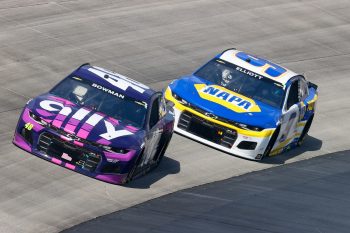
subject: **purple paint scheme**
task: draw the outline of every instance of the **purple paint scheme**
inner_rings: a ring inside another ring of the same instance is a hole
[[[115,184],[123,184],[157,166],[161,160],[164,154],[173,133],[174,115],[165,103],[162,93],[154,91],[148,87],[124,76],[101,68],[85,64],[80,67],[57,85],[50,91],[30,100],[24,108],[18,122],[13,139],[14,144],[24,150],[53,163],[103,181]]]

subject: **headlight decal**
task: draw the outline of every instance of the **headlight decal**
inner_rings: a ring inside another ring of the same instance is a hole
[[[115,152],[109,152],[105,150],[103,152],[107,160],[108,162],[108,160],[113,161],[111,160],[126,161],[130,161],[135,155],[137,151],[135,150],[128,150],[128,152],[124,154],[119,154]]]

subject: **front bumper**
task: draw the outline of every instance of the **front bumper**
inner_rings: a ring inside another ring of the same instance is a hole
[[[170,88],[166,89],[165,96],[166,99],[174,103],[175,122],[175,126],[174,128],[175,132],[209,146],[233,155],[252,160],[260,160],[266,149],[266,148],[275,129],[265,129],[261,131],[255,131],[242,129],[214,119],[203,114],[187,106],[185,106],[178,101],[172,96]],[[230,139],[228,141],[226,135],[228,134]],[[192,127],[195,123],[196,128]],[[218,135],[215,137],[215,132]],[[250,145],[252,146],[245,146]]]
[[[13,140],[13,144],[22,149],[34,155],[47,161],[51,162],[60,166],[77,172],[90,177],[106,182],[114,184],[122,184],[126,182],[127,174],[107,174],[90,172],[70,163],[64,161],[50,156],[43,153],[35,149],[32,149],[31,145],[19,134],[16,131]]]
[[[46,150],[42,148],[42,142],[43,144],[42,136],[48,134],[59,139],[63,142],[63,136],[56,132],[39,124],[39,123],[29,117],[29,110],[25,108],[19,120],[13,139],[13,144],[26,151],[38,157],[53,163],[82,174],[102,181],[114,184],[122,184],[126,182],[128,172],[122,173],[113,171],[113,173],[109,172],[103,172],[106,170],[106,166],[111,164],[106,161],[106,157],[108,156],[117,160],[118,154],[106,153],[99,151],[95,151],[95,155],[99,154],[99,159],[91,162],[92,157],[85,159],[86,164],[81,164],[80,160],[75,160],[74,156],[69,157],[69,153],[67,153],[68,158],[72,159],[71,162],[67,161],[63,155],[63,151],[57,149],[54,154],[54,150]],[[76,157],[84,156],[83,152],[89,151],[94,152],[91,148],[86,148],[84,144],[73,141],[68,143],[70,148],[75,147]],[[129,156],[125,156],[124,159],[130,159],[129,161],[120,161],[126,169],[120,169],[120,171],[125,171],[129,166],[133,160],[134,155],[137,151],[133,151]],[[28,136],[21,131],[30,125],[30,129],[25,129],[31,134]],[[90,162],[90,164],[86,163]]]

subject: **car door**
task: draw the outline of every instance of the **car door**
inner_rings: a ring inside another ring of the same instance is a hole
[[[153,101],[151,107],[150,116],[149,116],[147,125],[148,129],[148,134],[146,140],[144,155],[141,164],[141,166],[149,165],[153,162],[157,152],[160,145],[159,144],[163,131],[164,105],[163,107],[162,97],[160,93]]]
[[[282,111],[281,123],[280,128],[280,132],[274,147],[274,149],[278,148],[282,148],[292,142],[295,137],[297,133],[297,128],[299,120],[300,122],[301,105],[299,85],[299,78],[295,78],[287,90],[286,97]]]

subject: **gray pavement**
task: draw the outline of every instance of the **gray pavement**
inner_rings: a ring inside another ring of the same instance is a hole
[[[328,153],[350,149],[348,134],[350,130],[349,118],[350,60],[350,2],[346,0],[291,1],[273,0],[246,1],[240,0],[178,0],[127,0],[123,1],[63,0],[59,1],[39,0],[2,0],[0,6],[0,185],[0,232],[56,232],[101,215],[113,212],[179,190],[271,167],[306,159]],[[166,154],[167,158],[153,173],[137,180],[129,186],[123,187],[103,183],[51,164],[21,151],[10,143],[20,110],[29,98],[46,91],[80,64],[87,62],[114,70],[160,89],[173,79],[190,72],[222,50],[229,47],[233,47],[271,59],[307,76],[311,80],[319,84],[320,94],[317,113],[310,135],[303,148],[267,160],[263,163],[248,161],[227,155],[182,137],[175,135]]]
[[[350,183],[349,179],[350,173],[350,150],[317,157],[307,160],[251,173],[221,181],[173,193],[124,210],[97,218],[64,231],[62,233],[110,233],[114,232],[133,233],[158,233],[199,233],[204,232],[209,233],[238,233],[242,232],[249,233],[277,232],[282,233],[315,233],[326,232],[349,233],[350,203],[349,199],[350,189]]]

